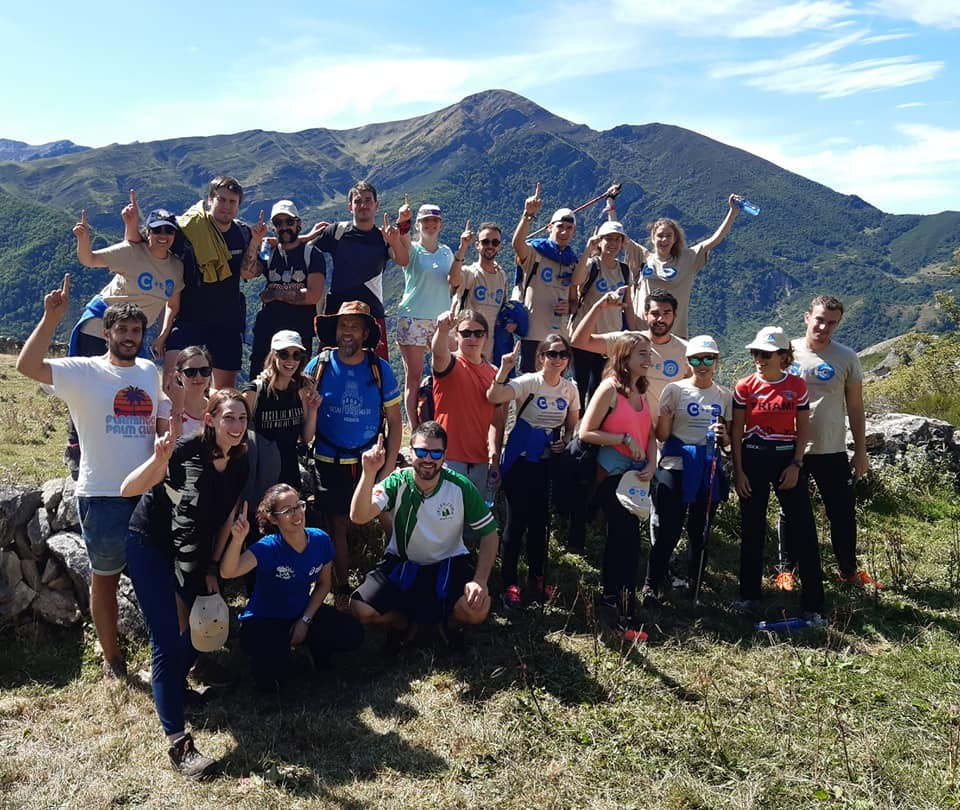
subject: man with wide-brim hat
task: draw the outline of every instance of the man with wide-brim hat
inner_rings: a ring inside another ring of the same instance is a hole
[[[318,479],[323,488],[318,497],[320,508],[328,516],[335,549],[334,570],[337,579],[336,598],[338,608],[347,609],[351,590],[348,579],[349,563],[347,532],[351,499],[360,475],[360,460],[362,453],[374,444],[386,423],[386,461],[378,476],[378,481],[393,472],[400,448],[402,429],[400,406],[401,394],[395,377],[388,363],[375,353],[382,332],[367,303],[356,300],[343,302],[336,314],[317,316],[314,327],[323,351],[307,365],[304,373],[317,378],[317,390],[321,397],[313,451]]]

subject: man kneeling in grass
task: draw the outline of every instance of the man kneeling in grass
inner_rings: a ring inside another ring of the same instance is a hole
[[[386,460],[383,437],[362,456],[362,475],[351,502],[350,517],[355,524],[365,524],[385,510],[392,512],[394,529],[384,556],[352,595],[350,607],[360,622],[386,625],[390,632],[386,650],[395,652],[413,637],[417,625],[433,624],[451,647],[461,646],[464,625],[483,623],[491,606],[487,582],[496,555],[498,540],[496,522],[475,486],[465,477],[442,466],[448,438],[445,429],[434,420],[419,424],[411,435],[412,468],[399,468],[374,487],[376,474]],[[481,535],[475,571],[462,537],[466,525]]]

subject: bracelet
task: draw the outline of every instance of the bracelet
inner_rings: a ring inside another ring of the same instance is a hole
[[[461,263],[464,261],[464,258],[456,256],[453,257],[453,261]]]
[[[798,468],[798,469],[802,469],[803,467],[803,462],[799,460],[793,459],[795,460],[791,460],[790,464],[787,466],[794,466]]]
[[[524,220],[528,221],[532,221],[537,216],[534,214],[528,214],[524,213],[523,218]]]

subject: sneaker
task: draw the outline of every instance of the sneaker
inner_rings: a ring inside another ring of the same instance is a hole
[[[822,627],[828,624],[820,613],[808,611],[802,613],[801,616],[807,623],[808,627]]]
[[[184,689],[184,704],[185,709],[197,709],[204,706],[217,697],[218,693],[213,687],[205,686],[199,689],[187,688]]]
[[[523,603],[518,585],[511,585],[506,587],[501,597],[501,601],[504,607],[509,610],[519,610],[523,608]]]
[[[677,589],[689,589],[689,584],[688,580],[682,577],[676,576],[672,578],[672,588]]]
[[[647,610],[653,610],[658,609],[661,605],[656,593],[652,589],[644,587],[640,593],[642,607]]]
[[[79,444],[68,444],[65,449],[63,459],[71,477],[74,481],[78,480],[81,453]]]
[[[118,682],[126,680],[128,675],[127,666],[125,660],[119,656],[110,660],[104,659],[102,663],[103,680],[111,682]]]
[[[883,584],[871,578],[869,574],[864,570],[859,570],[849,575],[839,574],[839,579],[841,583],[858,587],[872,586],[879,590],[884,588]]]
[[[777,590],[786,591],[793,591],[795,587],[795,579],[794,574],[790,571],[785,570],[776,575],[774,581],[774,585]]]
[[[175,742],[167,751],[173,768],[190,779],[204,780],[209,778],[216,772],[218,762],[201,754],[195,747],[192,735],[188,733]]]
[[[749,612],[755,610],[759,604],[758,600],[747,599],[743,599],[734,602],[731,604],[731,608],[738,611]]]
[[[558,592],[558,588],[554,585],[546,584],[543,576],[534,576],[528,583],[527,589],[530,602],[536,602],[542,605],[547,605],[553,602]]]
[[[210,686],[223,688],[229,686],[233,681],[233,674],[226,668],[209,655],[201,654],[189,674],[197,682]]]
[[[638,644],[647,641],[648,637],[647,633],[643,631],[641,624],[631,617],[623,617],[620,622],[618,629],[624,641],[631,644]]]

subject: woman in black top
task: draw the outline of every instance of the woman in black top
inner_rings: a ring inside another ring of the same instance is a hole
[[[281,466],[279,482],[286,483],[299,490],[301,485],[297,448],[300,439],[309,447],[314,437],[320,398],[316,391],[316,384],[301,373],[308,357],[298,332],[291,330],[281,330],[271,338],[271,349],[264,362],[264,369],[257,378],[241,389],[251,415],[253,431],[273,442],[279,451]]]
[[[248,411],[240,392],[225,388],[212,394],[203,415],[203,432],[174,441],[171,433],[157,438],[153,455],[126,477],[121,489],[122,497],[142,496],[129,525],[127,540],[127,567],[150,635],[152,651],[152,683],[155,706],[170,744],[169,754],[174,768],[192,778],[202,778],[211,774],[217,763],[195,751],[191,734],[185,733],[184,708],[187,674],[197,655],[190,638],[188,614],[196,596],[218,591],[217,569],[232,526],[240,494],[249,473],[246,446]]]

